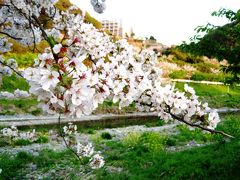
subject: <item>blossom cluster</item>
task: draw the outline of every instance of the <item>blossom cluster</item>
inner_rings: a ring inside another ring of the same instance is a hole
[[[47,0],[49,1],[41,0],[28,1],[22,0],[4,0],[4,4],[1,4],[0,9],[0,18],[1,16],[0,23],[1,27],[0,28],[2,32],[6,35],[26,45],[32,45],[33,43],[37,43],[42,40],[40,27],[38,26],[43,26],[43,23],[41,22],[41,18],[45,17],[48,19],[54,16],[56,7],[55,9],[54,5],[57,0]],[[6,38],[1,37],[0,43],[5,45],[0,47],[0,52],[6,52],[9,48],[11,44],[7,43]],[[40,13],[44,11],[44,15]],[[38,25],[35,24],[38,23]]]
[[[146,92],[148,93],[142,95],[137,104],[140,110],[144,111],[148,111],[157,112],[160,118],[167,121],[170,120],[178,120],[188,122],[195,125],[199,125],[203,127],[206,127],[210,129],[214,129],[220,121],[219,117],[216,111],[214,110],[209,113],[210,109],[207,103],[203,103],[198,100],[198,96],[195,93],[194,89],[185,84],[184,87],[184,92],[180,92],[174,88],[174,86],[167,85],[165,86],[160,86],[151,90]]]
[[[11,139],[15,141],[16,140],[22,139],[25,140],[30,140],[28,141],[33,142],[37,140],[37,136],[34,128],[32,131],[24,132],[19,132],[16,126],[12,126],[9,128],[4,128],[1,130],[2,134],[2,136],[11,138]]]
[[[119,40],[115,42],[109,38],[106,34],[99,31],[92,26],[81,21],[80,23],[67,32],[67,38],[61,40],[68,45],[58,42],[52,49],[46,49],[45,53],[39,55],[39,64],[32,68],[27,68],[24,73],[24,77],[28,80],[31,87],[30,92],[36,95],[42,102],[42,108],[49,113],[62,112],[68,115],[80,117],[83,115],[89,115],[94,110],[106,99],[111,99],[115,102],[119,102],[119,108],[123,107],[135,102],[140,111],[153,111],[158,112],[159,116],[164,120],[175,119],[179,117],[186,121],[213,129],[219,120],[216,116],[206,119],[208,107],[200,102],[195,94],[194,90],[186,85],[185,92],[180,92],[170,85],[164,85],[161,81],[161,71],[157,65],[157,57],[153,51],[143,50],[139,53],[135,53],[132,46],[129,45],[126,40]],[[75,16],[78,20],[79,15]]]
[[[9,137],[14,138],[18,136],[18,130],[16,126],[12,126],[9,128],[3,128],[1,131],[3,136],[5,136]]]
[[[89,164],[91,168],[96,169],[103,167],[104,163],[104,159],[100,154],[95,152],[92,143],[86,142],[88,143],[84,142],[81,143],[78,139],[77,126],[72,123],[67,123],[69,124],[63,127],[64,137],[66,141],[68,146],[73,146],[76,151],[76,154],[81,158],[89,158]]]
[[[17,89],[12,93],[5,91],[0,91],[0,99],[17,99],[22,98],[20,99],[25,98],[29,98],[30,96],[30,94],[26,91],[21,90]]]
[[[90,160],[90,166],[94,169],[98,169],[104,166],[105,161],[104,160],[102,156],[98,154],[95,154]]]
[[[94,154],[94,148],[91,143],[89,143],[85,145],[82,144],[78,142],[76,147],[77,149],[77,154],[81,157],[85,157],[90,158],[89,163],[90,167],[93,169],[98,169],[102,167],[103,167],[105,162],[103,157],[98,153]]]
[[[65,136],[68,135],[68,136],[74,134],[78,133],[77,132],[77,126],[75,125],[72,124],[74,123],[68,123],[68,126],[64,126],[63,128],[63,132]]]
[[[6,32],[17,38],[27,25],[27,29],[21,36],[31,41],[23,40],[26,42],[37,41],[44,38],[49,44],[49,48],[46,48],[44,53],[40,54],[36,62],[34,67],[27,68],[24,72],[24,76],[28,81],[30,85],[30,92],[37,96],[43,110],[49,113],[63,113],[67,115],[80,117],[83,115],[90,115],[105,99],[111,99],[115,102],[119,102],[119,108],[123,107],[135,102],[139,110],[144,111],[156,111],[163,120],[176,119],[180,121],[199,125],[213,129],[219,121],[217,113],[213,112],[208,115],[208,105],[200,102],[193,89],[186,85],[185,92],[180,92],[171,85],[166,85],[162,82],[161,77],[162,72],[159,67],[156,54],[152,51],[148,50],[143,50],[139,53],[134,52],[133,47],[128,44],[126,40],[114,40],[105,33],[97,29],[91,24],[84,22],[84,16],[73,12],[77,11],[77,6],[71,6],[68,10],[64,11],[58,10],[54,5],[55,1],[45,1],[41,0],[29,1],[17,1],[13,0],[5,2],[10,6],[2,6],[0,11],[4,20],[9,21],[12,26],[22,25],[19,27],[14,27],[5,28]],[[51,28],[44,28],[48,25],[40,20],[51,18]],[[32,35],[24,35],[28,30],[32,31]],[[41,13],[43,8],[45,11],[44,18]],[[93,4],[101,1],[92,1]],[[9,15],[6,12],[11,11]]]

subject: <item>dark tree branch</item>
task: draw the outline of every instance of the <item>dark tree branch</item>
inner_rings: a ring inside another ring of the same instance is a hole
[[[15,40],[22,40],[22,38],[15,37],[5,32],[0,31],[0,35],[1,34],[5,35]]]
[[[165,111],[165,112],[170,114],[173,118],[190,126],[199,128],[203,130],[207,131],[211,133],[220,134],[227,137],[231,138],[235,138],[235,137],[228,134],[222,131],[220,131],[212,129],[207,128],[197,124],[191,123],[187,121],[184,120],[184,118],[176,116],[175,114],[171,113],[169,105],[168,107],[167,105],[168,109],[169,110]]]
[[[7,6],[5,7],[10,7],[10,5],[6,4],[0,4],[0,7]]]
[[[34,41],[33,46],[34,46],[32,51],[34,52],[36,49],[39,53],[41,51],[37,48],[36,43],[36,38],[33,27],[32,28],[32,23],[30,18],[28,19],[29,21],[29,26],[31,30],[33,35],[33,39]],[[29,46],[29,48],[30,48],[30,47]]]
[[[22,74],[21,74],[16,70],[10,66],[5,63],[1,61],[0,62],[1,64],[8,67],[18,75],[23,78],[24,78]]]

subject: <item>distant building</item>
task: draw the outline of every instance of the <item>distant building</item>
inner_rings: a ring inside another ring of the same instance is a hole
[[[143,39],[136,39],[129,37],[128,36],[127,40],[129,44],[133,46],[135,51],[138,52],[139,52],[143,49],[147,49],[155,51],[158,55],[162,55],[160,54],[165,50],[169,48],[168,46],[164,45],[161,43],[157,42],[157,40],[156,39],[152,40],[154,39],[141,40]]]
[[[119,37],[123,37],[123,32],[122,23],[121,21],[119,22],[115,20],[114,21],[110,20],[104,20],[101,22],[104,28],[105,29],[109,31],[111,32],[109,33],[113,33],[111,34]]]
[[[155,40],[157,39],[148,39],[144,41],[144,48],[153,50],[154,51],[157,53],[160,53],[170,47],[167,46],[162,44],[163,43],[159,43]]]

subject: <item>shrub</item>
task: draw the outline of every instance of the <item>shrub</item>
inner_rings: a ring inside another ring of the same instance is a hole
[[[177,144],[177,140],[173,138],[167,138],[166,143],[167,146],[175,146]]]
[[[164,146],[165,148],[166,143],[166,139],[165,137],[160,135],[159,133],[153,132],[146,132],[142,134],[139,139],[139,144],[140,144],[145,147],[148,151],[158,151],[163,150]]]
[[[37,140],[34,142],[39,143],[45,143],[49,142],[49,138],[45,135],[40,135],[42,136],[39,136]]]
[[[19,146],[25,146],[30,144],[32,143],[28,140],[23,139],[19,139],[15,141],[14,140],[14,145]]]
[[[122,142],[123,142],[123,144],[129,147],[131,147],[135,146],[139,143],[139,139],[141,135],[140,133],[133,132],[131,133],[130,133],[124,138]]]
[[[180,51],[177,49],[173,49],[171,53],[171,54],[175,55],[176,58],[183,61],[187,61],[187,60],[189,57],[187,53],[184,53]]]
[[[24,151],[21,151],[17,153],[16,158],[16,159],[21,160],[32,160],[33,158],[31,157],[33,156]]]
[[[173,71],[173,72],[169,74],[169,77],[173,79],[185,79],[187,76],[187,72],[183,70],[179,70],[177,71]]]
[[[198,71],[206,73],[212,73],[212,72],[211,68],[215,68],[215,66],[211,64],[202,62],[198,63],[192,65],[197,68]]]
[[[212,135],[208,133],[204,133],[199,129],[196,128],[192,130],[190,130],[188,126],[184,125],[180,125],[177,127],[179,131],[179,134],[175,136],[175,138],[179,143],[179,141],[184,142],[191,141],[189,140],[194,140],[198,142],[203,142],[212,141],[213,136]]]
[[[42,110],[38,108],[33,110],[30,112],[30,113],[35,116],[38,116],[42,114]]]
[[[0,141],[0,147],[4,147],[10,145],[8,141],[7,141],[3,138],[1,138]]]
[[[111,134],[107,132],[103,132],[101,135],[101,138],[105,139],[109,139],[107,140],[112,139],[112,135]]]

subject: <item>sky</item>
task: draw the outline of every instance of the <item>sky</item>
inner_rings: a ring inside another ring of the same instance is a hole
[[[225,24],[229,21],[223,18],[211,17],[211,12],[218,10],[222,7],[236,11],[240,8],[240,0],[106,0],[106,9],[103,14],[99,14],[94,11],[89,0],[69,0],[78,6],[83,10],[87,11],[95,18],[100,21],[103,20],[113,20],[122,21],[124,31],[130,32],[131,27],[136,35],[136,37],[143,38],[153,36],[161,43],[167,45],[180,44],[184,41],[188,42],[190,37],[192,37],[196,34],[193,29],[200,25],[205,25],[209,22],[219,26]]]

